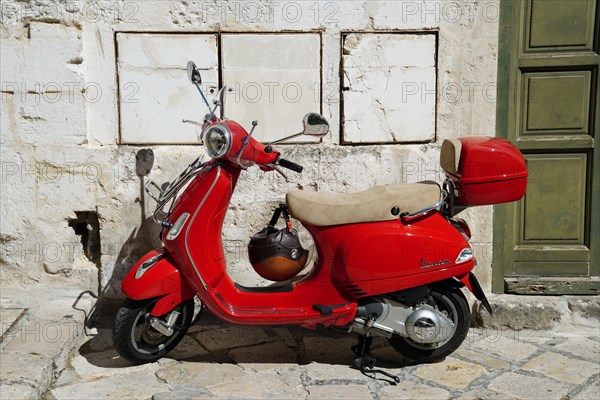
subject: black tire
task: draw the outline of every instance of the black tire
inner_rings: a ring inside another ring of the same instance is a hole
[[[442,360],[447,356],[455,351],[462,343],[467,335],[470,324],[470,315],[468,303],[465,297],[460,289],[444,286],[437,286],[431,288],[431,296],[434,304],[429,304],[435,307],[453,321],[455,326],[455,330],[450,339],[442,343],[430,344],[424,344],[418,343],[408,337],[404,337],[396,335],[388,339],[389,342],[394,349],[404,356],[421,363],[430,363]]]
[[[177,306],[176,310],[181,312],[175,331],[172,336],[165,336],[150,326],[147,318],[153,306],[159,300],[155,298],[137,301],[127,298],[117,314],[113,331],[113,343],[118,353],[124,358],[135,364],[140,364],[153,362],[163,357],[177,345],[185,335],[192,321],[194,310],[194,300],[190,299]]]

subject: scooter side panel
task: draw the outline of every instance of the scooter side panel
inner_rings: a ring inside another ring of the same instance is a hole
[[[368,223],[336,227],[329,229],[326,235],[331,241],[339,243],[335,251],[332,272],[332,281],[338,283],[338,287],[345,288],[359,297],[384,293],[399,290],[445,279],[470,271],[473,267],[473,260],[456,265],[455,261],[462,249],[470,247],[468,243],[456,229],[440,214],[436,213],[407,224],[399,220],[386,222]]]

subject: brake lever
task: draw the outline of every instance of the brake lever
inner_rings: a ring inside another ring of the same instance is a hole
[[[276,171],[281,175],[283,176],[287,183],[289,180],[286,174],[284,174],[280,167],[272,163],[268,163],[270,164],[266,164],[266,166],[272,168]]]

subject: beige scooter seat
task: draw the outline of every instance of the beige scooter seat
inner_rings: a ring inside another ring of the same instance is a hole
[[[366,222],[385,221],[398,219],[400,214],[417,212],[440,201],[440,189],[437,183],[430,181],[417,183],[409,184],[376,186],[365,191],[353,193],[343,193],[300,191],[294,191],[287,193],[286,198],[287,206],[292,217],[304,223],[315,226],[328,226]],[[392,210],[395,206],[399,208],[399,213],[393,215]]]

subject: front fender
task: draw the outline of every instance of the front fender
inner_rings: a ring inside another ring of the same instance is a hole
[[[142,257],[133,267],[122,282],[121,289],[126,296],[134,300],[140,300],[158,297],[161,297],[151,312],[152,315],[161,315],[171,310],[183,301],[187,300],[194,297],[194,293],[181,274],[164,249],[160,249],[151,251]]]

